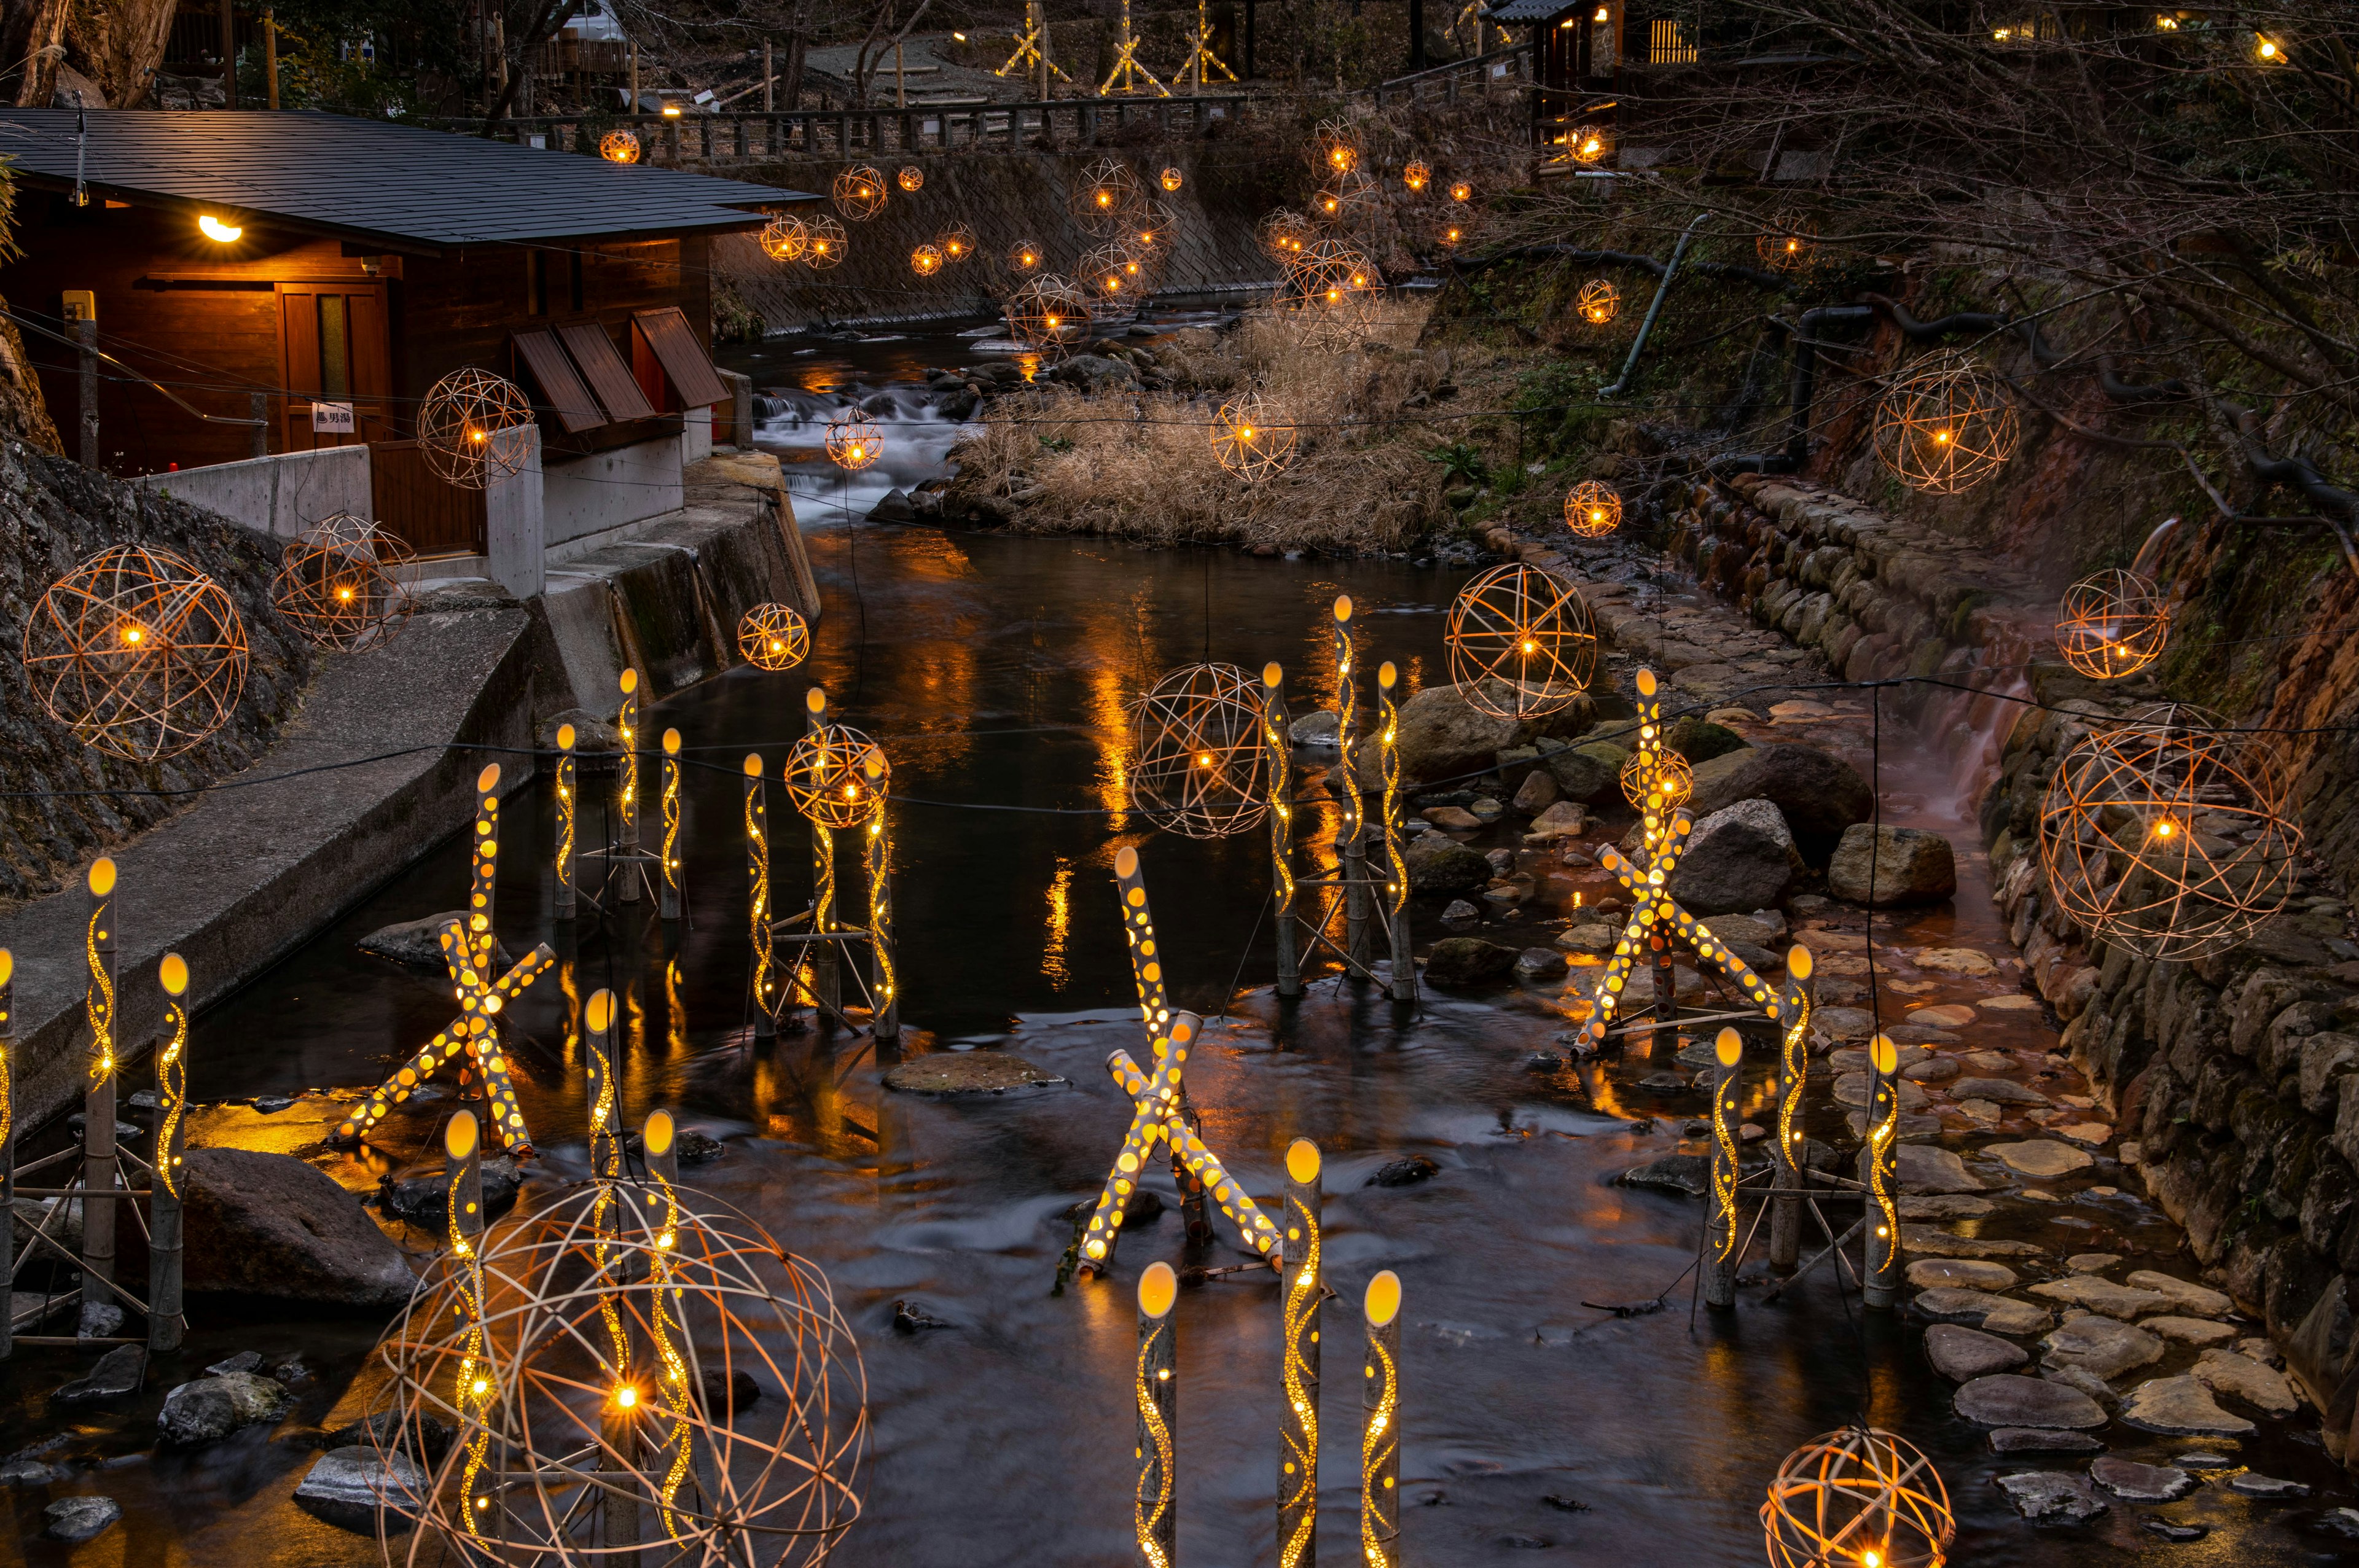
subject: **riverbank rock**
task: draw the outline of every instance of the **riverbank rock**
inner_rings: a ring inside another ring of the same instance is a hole
[[[1548,752],[1542,760],[1567,801],[1593,805],[1620,798],[1619,775],[1629,755],[1627,749],[1608,742],[1599,741]]]
[[[447,973],[447,964],[439,939],[443,925],[465,919],[465,911],[452,911],[380,927],[356,942],[359,950],[411,968],[433,971],[438,974]],[[497,946],[495,936],[495,965],[503,972],[515,962],[503,946]]]
[[[1466,687],[1446,685],[1425,687],[1400,705],[1397,748],[1404,778],[1412,783],[1430,783],[1492,770],[1499,752],[1529,745],[1539,738],[1567,738],[1585,733],[1595,722],[1595,702],[1582,692],[1556,713],[1519,719],[1486,712],[1469,698]],[[1504,683],[1494,683],[1499,688],[1495,706],[1511,707],[1514,694]]]
[[[294,1500],[310,1513],[341,1528],[357,1531],[374,1531],[381,1507],[386,1509],[386,1523],[397,1532],[408,1528],[399,1508],[421,1495],[424,1478],[411,1458],[397,1450],[381,1456],[372,1446],[345,1446],[321,1454],[294,1491]]]
[[[225,1292],[351,1307],[386,1308],[406,1305],[416,1283],[400,1250],[364,1212],[360,1200],[320,1170],[288,1155],[243,1150],[201,1149],[188,1152],[185,1162],[186,1289],[193,1292]]]
[[[1686,1196],[1701,1197],[1709,1190],[1711,1162],[1707,1157],[1692,1154],[1671,1154],[1625,1171],[1617,1180],[1619,1184],[1669,1192]]]
[[[2234,1350],[2212,1348],[2201,1351],[2191,1374],[2214,1392],[2274,1415],[2289,1415],[2299,1407],[2288,1379],[2276,1370]]]
[[[2234,1305],[2228,1294],[2158,1271],[2141,1270],[2126,1275],[2126,1283],[2132,1288],[2158,1292],[2169,1300],[2175,1314],[2210,1319],[2223,1317]]]
[[[92,1540],[122,1519],[121,1506],[109,1497],[84,1495],[58,1499],[44,1509],[45,1528],[43,1533],[50,1539],[72,1544]]]
[[[1748,749],[1751,744],[1734,731],[1709,719],[1690,715],[1677,719],[1664,732],[1663,746],[1679,754],[1691,764],[1700,764],[1730,753]]]
[[[1395,1188],[1420,1184],[1437,1174],[1440,1169],[1436,1162],[1423,1155],[1408,1155],[1388,1162],[1377,1169],[1367,1180],[1364,1185]]]
[[[1562,954],[1551,948],[1534,947],[1525,949],[1516,959],[1514,971],[1520,981],[1541,982],[1562,978],[1568,970],[1568,962]]]
[[[1816,748],[1792,742],[1732,752],[1696,766],[1689,809],[1699,818],[1741,800],[1761,797],[1777,806],[1806,860],[1823,865],[1847,828],[1868,818],[1875,802],[1866,784],[1847,762]]]
[[[2093,1275],[2073,1275],[2055,1281],[2044,1281],[2030,1287],[2032,1293],[2109,1317],[2128,1321],[2146,1314],[2157,1312],[2168,1304],[2169,1299],[2159,1292],[2119,1285]]]
[[[1951,843],[1940,834],[1913,828],[1873,826],[1861,822],[1844,829],[1826,870],[1828,888],[1838,898],[1880,909],[1936,903],[1953,895],[1958,884]]]
[[[2027,1428],[1999,1428],[1987,1433],[1988,1446],[1996,1454],[2045,1453],[2094,1454],[2104,1451],[2104,1444],[2094,1437],[2083,1433]]]
[[[1332,708],[1320,708],[1293,720],[1289,728],[1289,738],[1297,746],[1335,748],[1339,742],[1340,724],[1337,713]]]
[[[38,1248],[32,1234],[40,1229],[71,1256],[80,1255],[82,1206],[79,1200],[15,1198],[10,1205],[15,1258],[24,1259]],[[57,1260],[57,1253],[41,1247],[41,1252],[52,1261]]]
[[[1429,983],[1445,989],[1473,988],[1503,979],[1515,969],[1519,955],[1516,949],[1471,937],[1450,937],[1436,944],[1428,958],[1423,976]]]
[[[2091,1480],[2119,1498],[2134,1501],[2156,1503],[2176,1500],[2192,1491],[2197,1484],[2193,1477],[2175,1466],[2153,1465],[2108,1455],[2094,1460],[2090,1470]]]
[[[2086,1150],[2049,1140],[2036,1140],[2019,1142],[1997,1143],[1987,1146],[1982,1152],[1997,1159],[2019,1173],[2043,1179],[2052,1179],[2088,1167],[2095,1162]]]
[[[887,1088],[930,1098],[988,1096],[1039,1091],[1067,1087],[1068,1080],[1046,1072],[1023,1058],[1006,1052],[994,1051],[937,1052],[907,1059],[884,1072],[883,1082]]]
[[[136,1394],[142,1385],[147,1355],[143,1345],[119,1346],[103,1355],[84,1377],[66,1383],[51,1393],[51,1402],[67,1405],[98,1402]]]
[[[1471,892],[1486,885],[1492,880],[1492,867],[1484,854],[1456,841],[1429,836],[1427,840],[1408,847],[1404,855],[1412,892],[1450,896]]]
[[[1614,927],[1598,922],[1574,925],[1553,939],[1553,946],[1565,952],[1601,957],[1611,953],[1618,939],[1618,933]]]
[[[2031,1472],[1998,1477],[1996,1483],[2007,1495],[2019,1515],[2034,1521],[2083,1522],[2109,1512],[2109,1505],[2082,1476],[2059,1472]]]
[[[2256,1431],[2255,1423],[2221,1408],[2205,1384],[2192,1374],[2153,1379],[2131,1390],[2122,1403],[2121,1417],[2126,1423],[2147,1431],[2174,1435],[2241,1437]]]
[[[2017,1272],[2002,1264],[1983,1260],[1958,1259],[1914,1259],[1908,1263],[1905,1273],[1908,1283],[1920,1289],[1958,1289],[1995,1293],[2014,1287],[2019,1281]]]
[[[2106,1424],[2107,1414],[2095,1400],[2071,1388],[2041,1379],[2014,1374],[1995,1374],[1969,1381],[1958,1390],[1953,1401],[1959,1414],[1981,1425],[1992,1427],[2033,1427],[2066,1430],[2093,1431]]]
[[[408,1223],[439,1230],[447,1224],[450,1184],[440,1165],[413,1167],[399,1173],[381,1176],[377,1203],[380,1212]],[[496,1218],[514,1207],[522,1179],[515,1161],[504,1156],[480,1162],[484,1218]]]
[[[1986,1184],[1965,1170],[1961,1157],[1955,1152],[1932,1146],[1903,1144],[1896,1150],[1896,1175],[1903,1193],[1914,1195],[1973,1194],[1985,1190]]]
[[[158,1434],[163,1443],[180,1447],[196,1447],[218,1442],[245,1426],[261,1423],[276,1424],[292,1408],[293,1397],[283,1386],[271,1379],[239,1371],[181,1384],[168,1394],[158,1419]]]
[[[1965,1383],[1984,1376],[2013,1371],[2027,1363],[2027,1352],[2006,1339],[1957,1324],[1934,1324],[1926,1330],[1924,1346],[1929,1361],[1939,1374],[1953,1382]]]
[[[1799,857],[1794,838],[1779,809],[1768,800],[1748,798],[1717,811],[1697,821],[1669,883],[1673,894],[1690,914],[1706,916],[1733,914],[1768,906],[1785,893]]]
[[[2040,1342],[2050,1365],[2077,1367],[2107,1382],[2129,1371],[2161,1360],[2165,1346],[2160,1338],[2118,1320],[2093,1314],[2067,1321]]]

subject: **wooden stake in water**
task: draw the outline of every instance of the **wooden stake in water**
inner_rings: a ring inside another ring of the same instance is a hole
[[[1402,1299],[1401,1283],[1393,1271],[1383,1271],[1369,1282],[1364,1301],[1366,1343],[1363,1387],[1364,1422],[1362,1444],[1361,1530],[1364,1568],[1399,1568],[1398,1537],[1399,1346],[1398,1315]]]
[[[1279,1568],[1307,1568],[1315,1562],[1318,1492],[1320,1348],[1319,1309],[1322,1283],[1321,1153],[1309,1140],[1295,1140],[1285,1155],[1288,1183],[1282,1206],[1281,1466],[1277,1485],[1277,1539]]]
[[[556,773],[556,825],[554,918],[562,922],[575,919],[578,910],[578,855],[576,730],[570,723],[560,726],[556,738],[559,752]]]
[[[1712,1073],[1712,1154],[1710,1204],[1705,1246],[1703,1292],[1707,1304],[1722,1308],[1734,1306],[1739,1227],[1737,1207],[1739,1141],[1741,1136],[1742,1039],[1734,1028],[1723,1027],[1716,1039]]]
[[[86,879],[90,910],[86,935],[86,1017],[92,1033],[85,1103],[82,1250],[81,1335],[91,1337],[96,1310],[114,1303],[116,1191],[117,1186],[116,1094],[120,1015],[117,984],[117,931],[113,903],[118,873],[113,860],[103,858],[92,863]]]
[[[662,836],[660,860],[659,918],[669,922],[680,918],[684,905],[682,880],[681,815],[679,753],[683,739],[677,728],[669,728],[662,734],[662,754],[660,765]]]
[[[617,896],[622,903],[634,903],[639,901],[639,789],[637,670],[626,667],[620,676],[621,702],[616,721],[620,749],[618,795],[620,860],[625,870]]]
[[[1815,963],[1808,947],[1796,944],[1788,956],[1780,1052],[1775,1180],[1777,1190],[1771,1222],[1769,1258],[1773,1267],[1790,1271],[1799,1261],[1804,1159],[1806,1141],[1802,1121],[1802,1100],[1807,1080],[1810,1018],[1814,993],[1811,981]]]
[[[158,1119],[150,1182],[150,1305],[147,1346],[151,1351],[178,1350],[185,1337],[182,1182],[187,1101],[187,1053],[190,1027],[187,996],[190,978],[188,965],[178,953],[169,953],[160,961],[158,980],[165,994],[164,1030],[156,1051]]]
[[[1897,1048],[1887,1036],[1878,1032],[1870,1041],[1871,1096],[1866,1116],[1866,1134],[1860,1154],[1859,1180],[1865,1190],[1867,1206],[1864,1218],[1865,1264],[1863,1273],[1863,1299],[1871,1309],[1887,1310],[1896,1303],[1902,1262],[1896,1195],[1898,1086]]]
[[[15,1170],[13,1082],[16,1027],[13,993],[13,953],[0,947],[0,1215],[13,1214]],[[14,1223],[0,1224],[0,1360],[13,1355],[13,1321]]]
[[[1333,608],[1338,684],[1337,701],[1340,791],[1337,843],[1339,871],[1345,884],[1346,934],[1345,950],[1353,973],[1365,974],[1372,955],[1368,925],[1371,903],[1366,857],[1365,823],[1359,776],[1356,702],[1356,664],[1350,622],[1353,606],[1349,596],[1338,596]]]
[[[1143,1271],[1137,1290],[1138,1314],[1134,1396],[1136,1419],[1136,1476],[1134,1497],[1134,1531],[1138,1568],[1176,1568],[1176,1351],[1174,1311],[1178,1286],[1177,1276],[1168,1263],[1158,1260]]]
[[[1381,665],[1378,676],[1378,736],[1380,775],[1383,782],[1380,824],[1381,866],[1378,879],[1391,962],[1389,994],[1397,1001],[1411,1001],[1416,998],[1416,971],[1408,920],[1409,880],[1402,843],[1400,798],[1399,715],[1392,695],[1398,680],[1397,667],[1389,661]]]
[[[872,1035],[879,1044],[896,1043],[899,1039],[898,979],[892,925],[891,850],[884,782],[885,760],[880,749],[871,747],[863,763],[875,801],[872,814],[862,830],[869,899],[868,923],[874,993]]]
[[[1274,661],[1264,667],[1264,738],[1271,766],[1269,792],[1272,868],[1272,913],[1276,930],[1277,994],[1287,999],[1304,994],[1296,945],[1295,913],[1297,888],[1291,866],[1293,785],[1292,782],[1290,721],[1282,688],[1283,670]]]

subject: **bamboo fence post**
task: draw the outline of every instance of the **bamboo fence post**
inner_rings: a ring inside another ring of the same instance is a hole
[[[117,1185],[116,1100],[117,1035],[120,1025],[117,983],[117,934],[113,904],[118,869],[110,857],[94,861],[86,878],[91,910],[86,936],[87,985],[85,1009],[92,1033],[85,1106],[82,1258],[81,1336],[90,1337],[96,1309],[113,1301],[115,1272],[115,1192]]]
[[[884,771],[882,752],[872,748],[864,762],[875,803],[864,832],[869,902],[868,926],[875,994],[871,1022],[873,1038],[880,1044],[897,1043],[900,1036],[897,962],[892,925],[891,842],[886,816],[886,799],[880,780]]]
[[[1733,1027],[1723,1027],[1716,1039],[1712,1076],[1711,1206],[1708,1218],[1703,1292],[1706,1303],[1718,1309],[1734,1306],[1739,1227],[1736,1198],[1738,1187],[1738,1147],[1742,1119],[1741,1091],[1742,1038]]]
[[[1896,1302],[1902,1261],[1897,1212],[1895,1195],[1898,1102],[1897,1052],[1890,1038],[1879,1032],[1870,1041],[1872,1084],[1864,1138],[1860,1155],[1860,1181],[1866,1193],[1867,1212],[1862,1217],[1866,1262],[1863,1273],[1863,1298],[1869,1309],[1888,1310]]]
[[[682,880],[683,858],[680,846],[681,827],[681,782],[679,759],[682,739],[679,729],[668,728],[663,734],[660,767],[662,838],[660,855],[659,918],[669,922],[680,919],[684,905]]]
[[[15,1194],[15,1140],[13,1074],[16,1029],[13,1000],[13,952],[0,947],[0,1216],[12,1215]],[[0,1223],[0,1361],[13,1355],[13,1328],[14,1223]]]
[[[560,754],[556,769],[557,838],[554,861],[556,880],[553,915],[557,921],[571,922],[578,914],[578,854],[576,730],[570,723],[560,726],[556,738]]]
[[[1361,1507],[1361,1533],[1364,1568],[1400,1568],[1398,1543],[1399,1310],[1402,1300],[1401,1282],[1392,1271],[1382,1271],[1369,1282],[1364,1301],[1367,1351],[1364,1367]]]
[[[637,689],[640,678],[636,668],[625,668],[620,676],[621,703],[616,721],[620,745],[618,759],[619,856],[625,871],[616,897],[621,903],[636,903],[639,900],[637,855],[640,845],[639,822],[639,766],[637,746]]]
[[[1333,607],[1338,681],[1337,704],[1341,784],[1337,839],[1339,871],[1345,884],[1346,952],[1350,967],[1364,975],[1371,953],[1368,925],[1370,905],[1365,851],[1365,823],[1359,779],[1354,652],[1350,623],[1353,605],[1348,596],[1338,596]]]
[[[159,964],[159,982],[165,993],[165,1036],[156,1050],[158,1119],[149,1186],[150,1219],[149,1234],[150,1265],[147,1348],[152,1352],[177,1350],[185,1338],[183,1202],[180,1189],[187,1099],[186,1055],[190,1021],[185,1000],[190,979],[188,965],[178,953],[168,953]]]
[[[838,923],[833,837],[831,828],[814,819],[810,822],[814,887],[809,943],[804,946],[810,964],[810,995],[817,1007],[821,1026],[841,1011],[841,983],[835,944],[820,939],[835,930]],[[826,692],[814,685],[807,694],[807,734],[823,730],[829,722]]]
[[[1169,1264],[1158,1260],[1143,1272],[1137,1290],[1138,1314],[1134,1399],[1136,1416],[1136,1476],[1134,1496],[1134,1531],[1138,1568],[1176,1568],[1176,1325],[1173,1314],[1179,1281]]]
[[[1814,961],[1808,947],[1798,944],[1789,950],[1787,966],[1786,1016],[1782,1018],[1775,1177],[1777,1190],[1771,1222],[1769,1258],[1774,1268],[1789,1271],[1799,1262],[1805,1137],[1802,1123],[1802,1101],[1808,1076],[1809,1028],[1814,989],[1811,983]]]
[[[1277,1538],[1279,1568],[1305,1568],[1315,1563],[1318,1492],[1320,1359],[1319,1311],[1322,1283],[1321,1153],[1313,1141],[1299,1139],[1290,1143],[1285,1160],[1288,1182],[1283,1202],[1281,1242],[1282,1306],[1281,1467],[1277,1484]]]
[[[1296,944],[1296,883],[1292,870],[1292,781],[1290,721],[1282,688],[1283,670],[1273,661],[1263,670],[1265,741],[1271,759],[1269,798],[1271,810],[1272,902],[1276,936],[1277,995],[1292,999],[1304,994]]]
[[[1399,716],[1392,694],[1398,681],[1397,668],[1389,660],[1381,665],[1378,676],[1379,760],[1383,788],[1380,827],[1384,869],[1382,882],[1391,967],[1389,992],[1395,1001],[1413,1001],[1416,997],[1416,974],[1408,916],[1409,881],[1401,838],[1398,738]]]
[[[763,759],[757,752],[746,755],[744,764],[744,821],[749,891],[749,934],[751,945],[750,998],[756,1039],[774,1038],[776,1032],[773,998],[773,946],[769,900],[770,856]]]

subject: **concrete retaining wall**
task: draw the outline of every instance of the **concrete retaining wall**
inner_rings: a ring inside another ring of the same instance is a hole
[[[128,482],[192,503],[256,530],[285,538],[295,538],[308,524],[342,511],[369,521],[375,519],[368,448],[359,445],[284,454],[140,477]]]

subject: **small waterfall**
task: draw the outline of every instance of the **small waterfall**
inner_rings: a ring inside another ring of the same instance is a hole
[[[940,415],[936,395],[919,384],[896,383],[871,390],[854,384],[823,393],[777,388],[756,398],[756,444],[778,454],[799,520],[807,527],[864,518],[891,489],[909,490],[945,472],[949,451],[969,427]],[[872,467],[849,474],[830,462],[823,448],[827,424],[857,415],[876,425],[882,436],[882,456]]]

